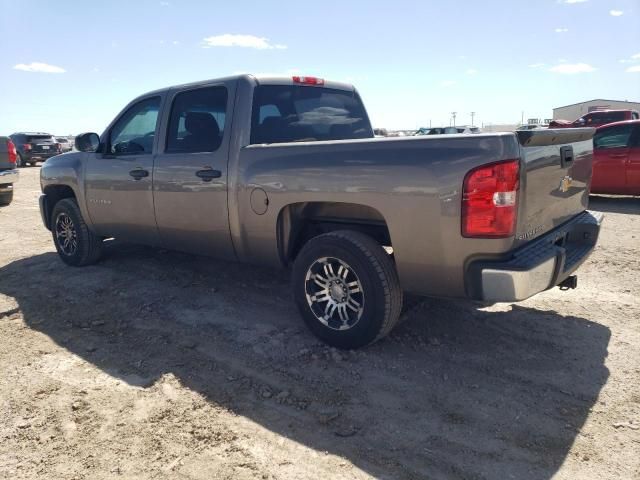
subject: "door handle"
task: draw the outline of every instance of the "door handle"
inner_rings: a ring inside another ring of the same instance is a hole
[[[626,158],[627,156],[627,154],[610,154],[609,157],[612,158]]]
[[[129,171],[129,175],[131,176],[136,180],[140,180],[145,177],[149,177],[149,172],[146,170],[140,168]]]
[[[205,170],[200,170],[196,172],[196,176],[197,176],[202,179],[206,182],[210,182],[211,180],[216,178],[220,178],[222,174],[221,171],[212,169],[203,169]]]

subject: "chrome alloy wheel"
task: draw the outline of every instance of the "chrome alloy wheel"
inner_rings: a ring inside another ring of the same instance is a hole
[[[353,327],[361,318],[364,305],[364,294],[361,282],[352,268],[345,262],[337,258],[323,257],[315,261],[308,269],[305,279],[305,292],[308,305],[315,316],[322,324],[334,330],[347,330]]]
[[[71,217],[65,213],[61,213],[56,217],[55,233],[58,244],[61,250],[65,255],[70,256],[74,255],[78,249],[77,233]]]

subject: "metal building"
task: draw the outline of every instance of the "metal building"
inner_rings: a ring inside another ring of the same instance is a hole
[[[553,119],[556,120],[560,119],[573,121],[579,118],[583,115],[592,111],[617,109],[628,109],[640,111],[640,102],[634,102],[615,100],[595,99],[592,100],[564,106],[555,108],[553,110]]]

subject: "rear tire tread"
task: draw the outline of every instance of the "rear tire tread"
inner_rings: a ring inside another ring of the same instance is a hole
[[[397,323],[399,319],[402,308],[403,298],[403,294],[394,264],[389,255],[374,239],[364,234],[357,232],[348,230],[332,232],[328,234],[350,242],[368,257],[378,276],[383,286],[386,298],[385,305],[385,319],[381,328],[377,336],[369,344],[374,343],[389,334]]]

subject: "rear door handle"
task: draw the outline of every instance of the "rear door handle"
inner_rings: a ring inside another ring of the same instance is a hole
[[[196,172],[196,176],[197,176],[202,179],[206,182],[210,182],[211,180],[216,178],[220,178],[222,174],[221,171],[212,169],[203,169],[205,170],[200,170]]]
[[[136,180],[141,180],[141,179],[149,176],[149,172],[146,170],[139,168],[137,169],[132,170],[128,173]]]

